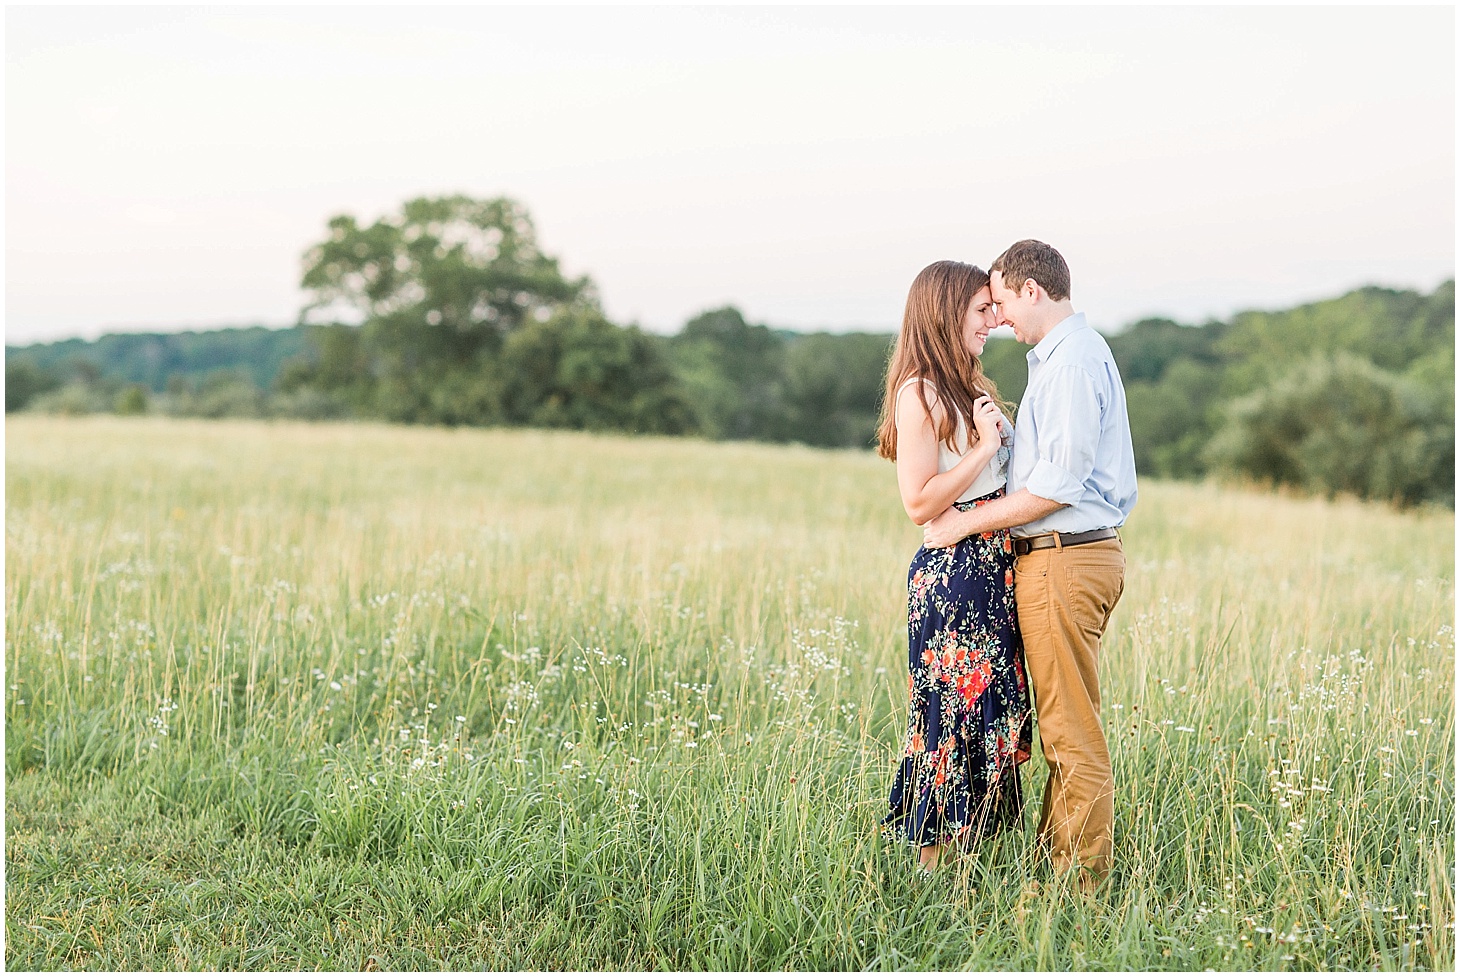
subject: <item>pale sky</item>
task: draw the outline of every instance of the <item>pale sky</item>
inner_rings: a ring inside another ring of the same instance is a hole
[[[1247,308],[1280,308],[1370,283],[1428,290],[1455,273],[1455,15],[1452,7],[1022,8],[102,8],[6,7],[6,342],[20,343],[110,331],[292,323],[301,307],[301,255],[338,212],[372,221],[417,194],[511,195],[533,214],[542,246],[573,274],[590,274],[612,319],[670,333],[701,310],[733,302],[753,321],[800,329],[896,329],[910,280],[927,262],[950,257],[986,266],[1012,240],[1035,236],[1061,249],[1072,269],[1075,304],[1106,330],[1155,313],[1194,323]]]

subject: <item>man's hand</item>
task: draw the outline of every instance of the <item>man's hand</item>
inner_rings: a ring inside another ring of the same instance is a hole
[[[951,506],[923,526],[924,536],[924,545],[928,548],[946,548],[954,545],[970,534],[964,527],[966,513],[960,511]]]
[[[950,547],[966,537],[1025,525],[1061,509],[1065,504],[1035,496],[1026,489],[1020,489],[1011,495],[982,504],[965,511],[950,507],[924,525],[924,545],[930,548]]]

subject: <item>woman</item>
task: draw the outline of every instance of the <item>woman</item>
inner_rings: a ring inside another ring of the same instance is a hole
[[[949,846],[966,846],[1018,818],[1021,800],[1017,765],[1030,758],[1030,709],[1015,623],[1012,540],[1005,530],[937,549],[920,548],[909,567],[909,721],[902,762],[896,776],[884,825],[901,833],[920,850],[920,867],[931,872]],[[895,462],[902,501],[912,522],[922,525],[951,505],[966,509],[1002,496],[1013,428],[1000,410],[996,386],[985,377],[978,358],[997,320],[986,273],[975,266],[942,260],[925,268],[913,282],[889,368],[878,438],[880,455]]]

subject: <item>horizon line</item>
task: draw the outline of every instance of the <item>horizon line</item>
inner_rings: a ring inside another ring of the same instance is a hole
[[[89,331],[13,342],[6,336],[5,350],[18,350],[69,342],[95,343],[112,335],[161,336],[200,334],[257,329],[280,331],[307,325],[342,324],[338,323],[306,323],[297,321],[287,323],[247,322],[243,323],[155,325],[121,325],[102,327],[102,331],[90,335]],[[1275,313],[1336,300],[1355,293],[1371,289],[1431,295],[1457,280],[1452,274],[1427,291],[1416,287],[1366,283],[1329,296],[1278,308],[1247,307],[1235,310],[1225,318],[1231,319],[1247,313]],[[817,326],[778,325],[747,320],[749,325],[761,325],[775,332],[844,335],[895,335],[900,327],[838,326],[821,325]],[[1104,323],[1091,323],[1102,334],[1118,334],[1142,322],[1157,320],[1173,322],[1184,327],[1199,328],[1224,321],[1223,317],[1209,316],[1200,322],[1184,321],[1169,314],[1151,312],[1114,327]],[[634,327],[646,333],[667,337],[677,335],[692,316],[674,330],[662,332],[633,321],[615,324],[625,328]],[[734,302],[706,308],[695,316],[729,307],[745,314]],[[1010,338],[1013,330],[999,326],[990,338]]]

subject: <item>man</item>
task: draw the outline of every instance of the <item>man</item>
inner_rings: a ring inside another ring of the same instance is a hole
[[[929,547],[949,546],[968,536],[1011,527],[1016,555],[1015,592],[1017,615],[1034,695],[1042,747],[1049,769],[1038,830],[1059,873],[1081,869],[1079,883],[1087,892],[1107,874],[1112,858],[1113,776],[1101,721],[1098,676],[1099,643],[1124,586],[1124,556],[1116,528],[1124,524],[1137,499],[1136,475],[1124,391],[1109,345],[1072,307],[1069,268],[1054,247],[1028,239],[1012,246],[991,265],[991,288],[1000,324],[1011,325],[1019,341],[1034,347],[1027,355],[1030,379],[1020,405],[1005,497],[963,513],[950,507],[925,526],[925,542]]]

